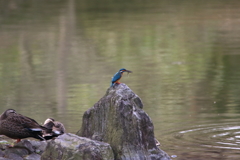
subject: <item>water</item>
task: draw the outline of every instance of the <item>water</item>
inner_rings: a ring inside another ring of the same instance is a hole
[[[240,46],[240,2],[236,0],[225,1],[221,0],[203,1],[188,0],[184,1],[169,1],[165,0],[157,1],[100,1],[60,1],[32,1],[28,0],[6,1],[1,0],[0,6],[0,113],[9,108],[14,108],[17,112],[35,119],[42,124],[47,117],[52,117],[64,123],[68,132],[75,133],[80,129],[82,116],[85,111],[96,103],[105,93],[110,84],[111,77],[122,67],[134,71],[129,75],[124,75],[121,81],[127,84],[134,92],[140,96],[144,104],[144,109],[150,116],[154,124],[156,138],[160,141],[162,149],[175,159],[202,159],[240,159],[240,127],[239,123],[240,117]]]

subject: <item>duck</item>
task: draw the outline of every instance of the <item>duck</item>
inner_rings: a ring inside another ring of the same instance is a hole
[[[0,117],[0,135],[4,135],[8,137],[13,139],[17,139],[17,143],[21,141],[21,139],[31,137],[42,141],[45,140],[43,136],[43,131],[46,132],[51,132],[51,129],[49,129],[39,124],[33,119],[17,113],[14,109],[8,109],[2,113]]]
[[[65,128],[63,124],[61,122],[57,121],[56,121],[52,118],[47,118],[44,123],[43,126],[49,129],[50,130],[52,131],[48,132],[44,132],[43,135],[43,136],[46,140],[51,139],[60,135],[61,135],[65,133]]]

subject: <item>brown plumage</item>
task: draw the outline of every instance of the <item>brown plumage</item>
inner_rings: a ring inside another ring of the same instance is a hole
[[[8,137],[13,139],[17,139],[17,142],[24,138],[31,137],[41,140],[46,140],[42,137],[42,133],[43,131],[50,132],[51,130],[46,128],[46,127],[39,125],[35,120],[17,113],[16,112],[14,109],[9,109],[7,110],[1,114],[0,119],[0,135],[4,135]]]
[[[43,126],[47,128],[53,130],[50,132],[45,132],[44,131],[43,136],[46,140],[51,139],[54,137],[56,137],[65,133],[65,129],[64,125],[60,122],[56,121],[52,118],[47,118],[49,119],[46,119]]]

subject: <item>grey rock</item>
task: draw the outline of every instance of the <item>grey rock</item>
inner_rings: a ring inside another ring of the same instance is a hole
[[[28,140],[21,140],[21,141],[15,144],[14,147],[17,148],[26,148],[29,152],[30,153],[34,152],[34,149],[32,143]]]
[[[95,140],[102,141],[110,144],[113,150],[114,154],[116,160],[169,160],[170,158],[167,154],[156,146],[154,134],[154,127],[152,122],[150,118],[147,113],[143,111],[143,104],[140,98],[125,84],[121,83],[109,88],[106,93],[104,97],[99,100],[94,106],[84,113],[82,127],[77,133],[77,135]]]
[[[8,155],[7,153],[7,158],[14,160],[23,160],[23,159],[20,155],[13,153],[9,153]]]
[[[7,155],[7,156],[11,154],[15,154],[21,156],[21,157],[25,156],[29,154],[29,150],[25,148],[17,148],[13,147],[15,148],[9,148],[5,150],[5,155]]]
[[[72,160],[70,159],[85,160],[111,160],[115,159],[113,154],[112,149],[109,144],[102,142],[94,141],[90,139],[84,137],[80,137],[76,135],[69,133],[60,136],[55,139],[56,140],[49,141],[46,149],[43,153],[41,157],[42,160],[50,160],[54,159],[61,160],[65,159]]]
[[[8,158],[2,157],[0,157],[0,160],[13,160]]]
[[[4,152],[5,151],[0,150],[0,157],[3,157],[5,155]]]
[[[46,148],[47,144],[47,141],[40,141],[32,140],[30,141],[29,141],[32,145],[35,151],[35,152],[40,153],[44,152]]]
[[[40,160],[41,158],[40,154],[44,151],[47,145],[47,142],[45,141],[39,141],[26,139],[22,140],[18,143],[14,143],[14,147],[10,142],[12,141],[12,139],[6,138],[6,141],[2,141],[2,145],[0,142],[0,160],[19,160],[23,159],[30,160]]]
[[[4,139],[5,140],[1,140],[0,143],[0,149],[4,150],[8,148],[8,147],[12,145],[11,142],[8,141]]]
[[[0,142],[0,160],[16,160],[27,159],[29,160],[34,159],[39,160],[41,157],[41,155],[40,155],[45,149],[47,145],[47,141],[39,141],[31,139],[23,139],[19,142],[17,143],[13,143],[13,139],[3,136]]]
[[[29,155],[24,158],[24,160],[40,160],[41,158],[41,156],[39,154],[33,153]]]

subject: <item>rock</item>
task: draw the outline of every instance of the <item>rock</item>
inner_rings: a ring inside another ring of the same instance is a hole
[[[125,84],[121,83],[121,84],[110,87],[104,97],[99,100],[94,106],[84,113],[82,127],[77,133],[77,135],[95,140],[102,141],[110,144],[113,150],[114,154],[116,160],[169,160],[170,158],[167,154],[156,146],[154,134],[154,127],[152,122],[149,116],[142,110],[143,106],[141,99]]]
[[[12,160],[12,159],[1,157],[0,156],[0,160]]]
[[[47,145],[47,141],[40,141],[33,140],[29,141],[32,145],[35,151],[35,152],[39,154],[39,153],[43,153],[45,150]]]
[[[34,152],[34,149],[32,143],[28,140],[21,140],[21,141],[15,144],[14,147],[17,148],[26,148],[29,152],[30,153]]]
[[[0,160],[13,160],[8,158],[2,157],[0,157]]]
[[[0,149],[4,150],[8,148],[10,146],[12,146],[12,143],[6,140],[1,140],[0,143]]]
[[[0,157],[4,157],[5,154],[4,153],[1,149],[0,151]]]
[[[41,156],[39,154],[33,153],[29,155],[24,158],[24,160],[40,160],[41,158]]]
[[[5,140],[0,141],[0,160],[19,160],[23,159],[30,160],[40,160],[41,158],[40,154],[44,151],[47,145],[47,142],[45,141],[40,141],[25,139],[22,140],[18,143],[11,143],[12,139],[5,137]]]
[[[94,141],[90,139],[84,137],[80,137],[76,135],[69,133],[67,133],[57,137],[55,140],[49,141],[45,151],[43,153],[41,157],[42,160],[51,160],[55,159],[59,160],[68,159],[87,160],[111,160],[115,159],[113,154],[112,149],[109,144],[102,142]]]
[[[5,156],[10,156],[8,155],[14,154],[19,155],[21,157],[28,155],[29,153],[28,149],[24,148],[17,148],[13,147],[15,148],[9,148],[5,150]]]
[[[23,160],[23,159],[20,155],[13,153],[8,153],[7,156],[9,159],[16,160]]]

